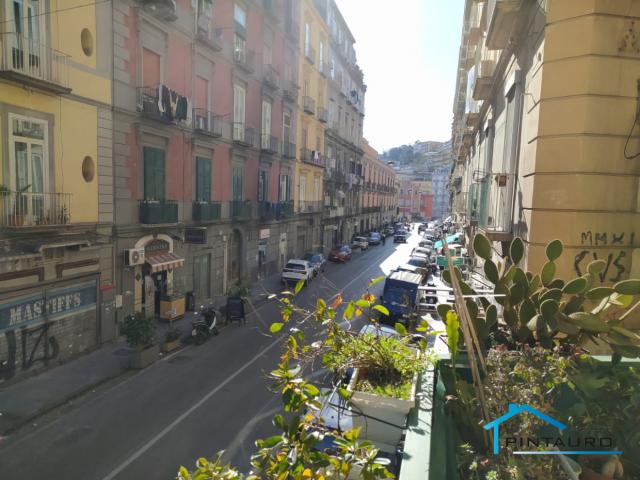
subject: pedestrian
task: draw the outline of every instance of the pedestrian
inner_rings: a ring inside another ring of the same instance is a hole
[[[386,238],[384,234],[382,236],[381,234],[382,240],[382,244],[385,245],[386,243]]]

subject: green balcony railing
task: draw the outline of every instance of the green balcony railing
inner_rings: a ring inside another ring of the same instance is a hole
[[[177,203],[170,201],[163,201],[141,200],[139,206],[139,217],[140,223],[145,225],[164,224],[178,223],[178,207]]]
[[[220,203],[214,202],[193,202],[193,220],[197,222],[212,222],[217,221],[221,219],[221,207]]]

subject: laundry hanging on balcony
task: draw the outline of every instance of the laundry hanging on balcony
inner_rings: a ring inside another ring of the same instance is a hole
[[[189,123],[191,120],[191,108],[190,101],[184,96],[162,84],[160,84],[158,88],[158,108],[164,120],[171,122],[174,121],[181,121]]]

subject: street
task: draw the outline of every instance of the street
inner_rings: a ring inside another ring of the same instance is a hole
[[[263,304],[247,318],[247,327],[230,326],[201,346],[190,345],[104,391],[86,397],[71,410],[35,429],[8,438],[0,445],[0,478],[46,478],[50,480],[94,479],[99,480],[152,478],[157,479],[174,478],[180,465],[192,468],[197,457],[211,457],[221,450],[226,450],[226,457],[241,470],[248,470],[250,456],[255,449],[253,440],[271,435],[271,418],[279,408],[279,397],[269,391],[270,381],[265,375],[277,364],[282,336],[269,335],[268,325],[280,317],[277,302],[270,301]],[[344,299],[356,298],[364,293],[370,280],[384,274],[408,259],[411,249],[417,244],[418,236],[414,234],[408,243],[395,245],[390,236],[386,243],[363,252],[355,252],[351,260],[344,264],[329,263],[324,274],[317,277],[296,297],[299,306],[312,308],[318,298],[328,298],[341,291]],[[384,285],[381,281],[370,290],[378,297]]]

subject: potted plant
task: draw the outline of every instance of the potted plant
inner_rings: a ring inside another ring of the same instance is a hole
[[[162,353],[168,353],[179,348],[181,344],[180,337],[181,333],[180,329],[176,327],[171,324],[168,330],[166,331],[164,341],[162,345]]]
[[[156,361],[159,354],[159,350],[158,346],[154,341],[154,327],[152,317],[148,317],[142,312],[137,312],[127,316],[122,326],[122,332],[126,337],[127,342],[130,347],[135,349],[131,357],[131,367],[139,369],[144,368]]]

